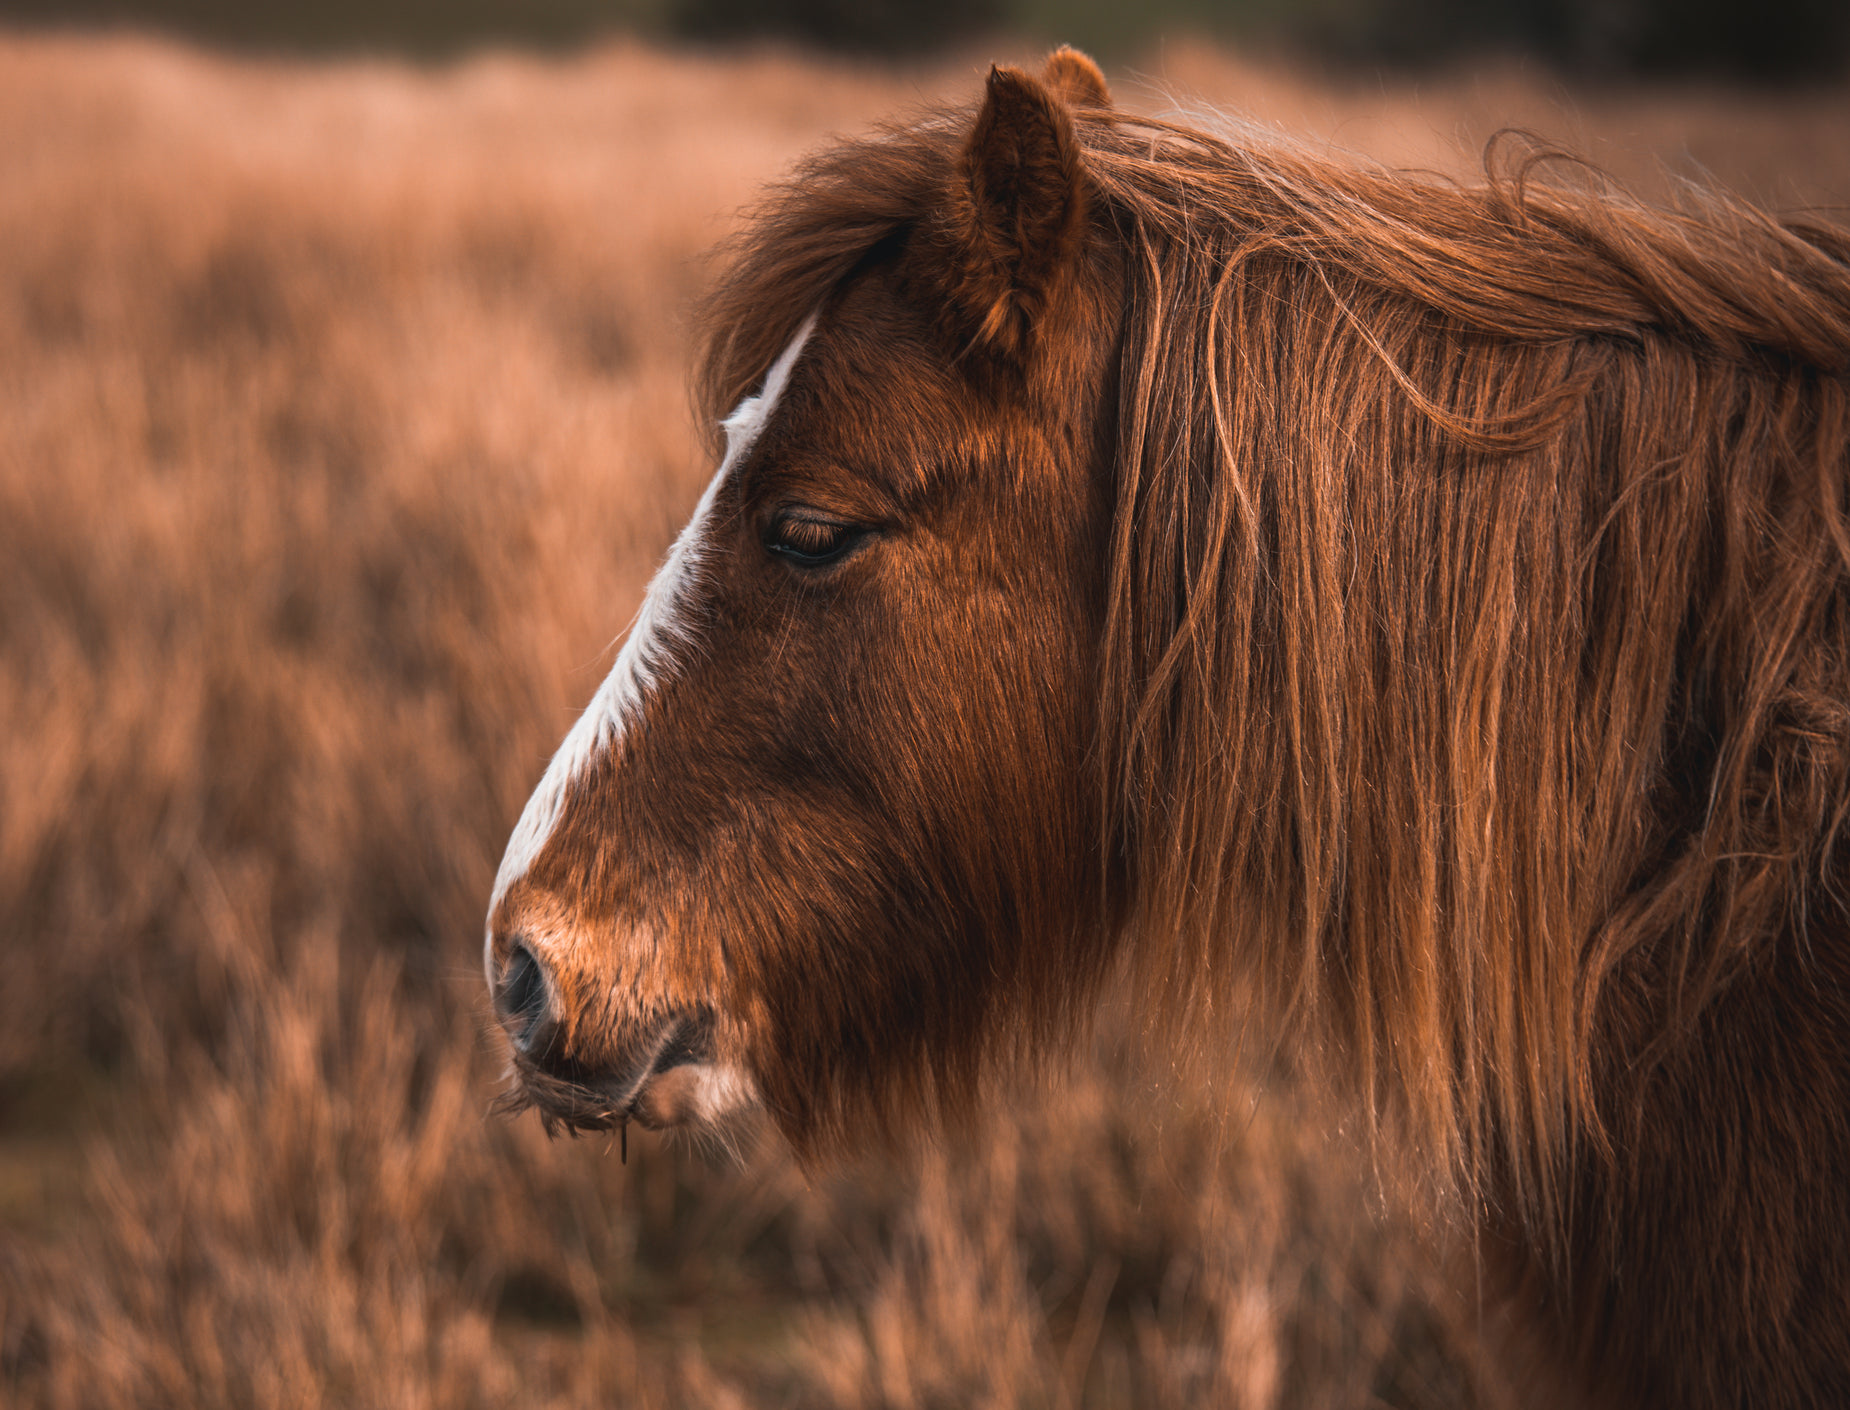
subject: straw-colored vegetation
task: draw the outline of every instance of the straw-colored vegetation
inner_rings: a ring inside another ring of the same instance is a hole
[[[898,77],[770,59],[702,60],[621,49],[554,65],[494,58],[444,70],[220,61],[136,40],[0,41],[0,1196],[0,1401],[27,1406],[545,1405],[1236,1406],[1499,1403],[1454,1259],[1362,1171],[1328,1115],[1239,1074],[1204,1085],[1107,1044],[1046,1090],[1002,1093],[993,1123],[895,1159],[807,1180],[770,1141],[733,1160],[633,1140],[627,1166],[599,1142],[547,1144],[535,1124],[486,1118],[500,1063],[478,976],[481,911],[504,836],[704,474],[686,404],[687,310],[734,210],[803,148],[928,92],[973,90],[971,65]],[[1637,177],[1655,147],[1777,199],[1844,200],[1850,141],[1842,97],[1772,101],[1591,103],[1593,154]],[[1450,163],[1499,118],[1564,130],[1533,86],[1346,97],[1180,50],[1167,63],[1174,86],[1405,160]]]

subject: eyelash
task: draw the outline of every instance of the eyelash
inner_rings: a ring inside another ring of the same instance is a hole
[[[765,535],[764,544],[770,553],[800,567],[820,567],[838,560],[864,536],[865,531],[854,526],[833,521],[783,514],[773,519]]]

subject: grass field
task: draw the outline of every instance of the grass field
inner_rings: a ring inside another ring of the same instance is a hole
[[[487,1118],[501,1063],[478,973],[482,910],[505,835],[705,476],[686,392],[688,310],[739,207],[803,150],[924,97],[975,93],[979,64],[875,73],[774,54],[719,58],[618,47],[559,62],[488,56],[453,67],[229,61],[137,38],[0,38],[0,959],[0,1401],[21,1406],[1328,1406],[1505,1404],[1447,1242],[1370,1177],[1331,1115],[1242,1069],[1205,1083],[1176,1074],[1134,1016],[1108,1015],[1097,1048],[1049,1083],[1000,1092],[993,1122],[901,1156],[807,1177],[768,1139],[725,1153],[544,1141],[535,1122]],[[1752,98],[1707,91],[1563,95],[1518,69],[1413,88],[1338,89],[1178,43],[1119,85],[1133,102],[1219,105],[1394,162],[1467,172],[1486,134],[1509,121],[1565,138],[1648,192],[1703,171],[1776,205],[1850,204],[1850,98],[1838,91]]]

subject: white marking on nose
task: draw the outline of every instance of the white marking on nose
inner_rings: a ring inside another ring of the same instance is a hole
[[[760,392],[743,400],[722,424],[727,442],[725,454],[694,513],[674,543],[651,585],[611,672],[558,749],[513,831],[497,876],[488,911],[490,925],[506,889],[527,872],[555,829],[571,787],[599,753],[620,739],[646,697],[677,665],[677,648],[689,643],[692,633],[683,615],[684,589],[699,562],[702,538],[719,488],[756,441],[774,411],[796,361],[814,329],[816,316],[812,313],[771,367]]]

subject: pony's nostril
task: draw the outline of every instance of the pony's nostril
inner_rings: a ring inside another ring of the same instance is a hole
[[[517,1047],[527,1053],[546,1044],[555,1026],[549,987],[541,965],[526,945],[516,942],[496,995],[496,1008]]]

